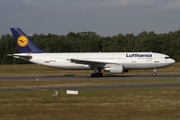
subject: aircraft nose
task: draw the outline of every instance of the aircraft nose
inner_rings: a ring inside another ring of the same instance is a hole
[[[174,64],[176,62],[173,58],[172,60],[172,64]]]

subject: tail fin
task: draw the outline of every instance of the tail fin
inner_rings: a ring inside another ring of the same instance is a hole
[[[32,41],[33,40],[30,40],[26,34],[19,28],[10,28],[14,37],[16,43],[18,47],[20,52],[23,53],[44,53],[44,51],[37,47]]]

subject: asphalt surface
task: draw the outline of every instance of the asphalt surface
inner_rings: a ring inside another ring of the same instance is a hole
[[[119,75],[119,76],[114,75],[112,76],[96,77],[93,78],[89,76],[44,76],[28,77],[0,77],[0,81],[13,81],[30,80],[38,80],[36,79],[43,80],[136,80],[140,79],[138,80],[146,79],[144,80],[151,79],[180,79],[180,75],[159,75],[155,76],[149,75]]]
[[[0,82],[3,81],[24,81],[31,80],[29,81],[37,80],[38,78],[39,82],[41,79],[42,81],[47,80],[141,80],[145,79],[143,80],[164,79],[180,79],[180,75],[160,75],[156,76],[146,75],[130,75],[126,76],[122,75],[123,76],[109,76],[94,78],[92,78],[88,76],[47,76],[41,77],[43,76],[37,77],[39,76],[35,77],[0,77]],[[66,87],[48,87],[30,88],[17,88],[1,89],[0,87],[0,92],[17,91],[29,91],[46,90],[77,90],[94,89],[114,89],[131,88],[142,88],[159,87],[180,87],[180,83],[167,83],[163,84],[146,84],[128,85],[113,85],[95,86],[84,86]]]

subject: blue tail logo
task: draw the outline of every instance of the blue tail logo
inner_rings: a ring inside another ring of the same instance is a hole
[[[17,40],[18,45],[21,47],[25,47],[28,43],[28,38],[25,36],[19,36]]]
[[[11,30],[15,40],[20,52],[23,53],[45,53],[45,52],[36,46],[30,38],[28,38],[28,36],[19,28],[11,28]]]

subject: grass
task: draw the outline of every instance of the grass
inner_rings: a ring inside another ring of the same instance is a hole
[[[150,88],[128,89],[120,89],[86,90],[80,90],[78,95],[66,95],[65,91],[60,91],[60,96],[52,96],[52,91],[45,91],[23,92],[15,92],[1,93],[0,96],[0,119],[11,120],[11,119],[26,120],[46,120],[44,119],[51,120],[67,119],[84,120],[108,120],[112,119],[114,120],[125,119],[129,120],[134,119],[140,120],[151,119],[167,119],[165,120],[178,119],[180,116],[180,96],[179,98],[180,87],[174,88]]]
[[[168,87],[162,88],[153,88],[111,89],[82,90],[79,90],[79,95],[67,95],[65,90],[59,91],[60,95],[58,96],[53,96],[54,92],[50,90],[14,92],[0,92],[0,120],[33,120],[64,120],[72,120],[70,119],[79,120],[117,120],[121,119],[130,120],[146,120],[155,119],[162,120],[167,119],[165,120],[180,119],[180,87],[173,87],[175,88]],[[131,84],[144,84],[167,83],[178,83],[180,79],[172,79],[166,80],[160,80],[71,80],[51,81],[53,80],[45,81],[0,81],[0,89],[5,88],[23,88],[60,86],[80,86],[103,85],[108,85]],[[32,64],[30,65],[0,65],[0,76],[64,76],[68,75],[77,76],[88,76],[93,72],[84,70],[83,71],[63,70],[55,69],[36,65]],[[163,75],[178,75],[180,70],[180,63],[177,63],[167,68],[159,69],[157,72],[158,75],[162,74]],[[154,70],[133,70],[128,73],[125,73],[125,75],[151,75]],[[105,73],[106,75],[110,75],[109,73]]]

